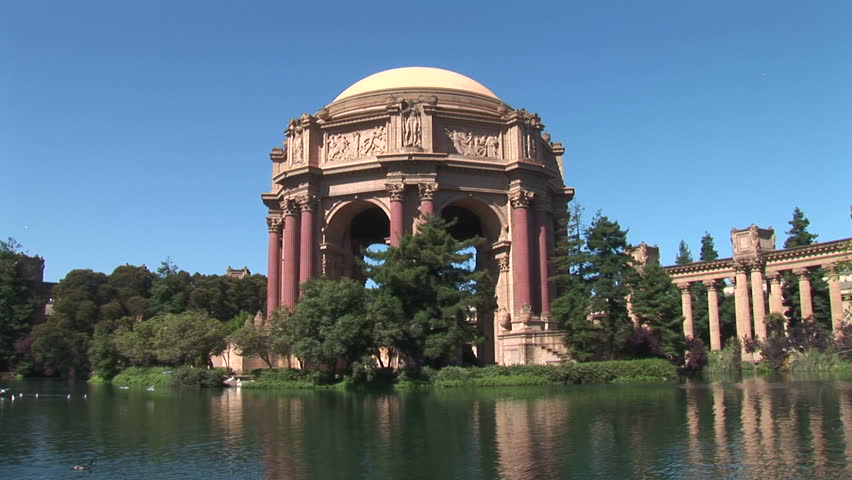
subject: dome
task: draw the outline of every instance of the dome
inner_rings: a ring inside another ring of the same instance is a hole
[[[332,103],[361,94],[389,89],[412,88],[434,88],[458,90],[465,91],[497,99],[496,95],[480,83],[468,77],[452,71],[437,68],[425,67],[407,67],[387,70],[373,74],[353,84],[337,96]]]

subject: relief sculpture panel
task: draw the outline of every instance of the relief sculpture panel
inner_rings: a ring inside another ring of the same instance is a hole
[[[379,125],[370,129],[334,134],[328,136],[328,140],[327,161],[332,162],[349,160],[377,155],[386,152],[387,148],[387,133],[385,125]]]
[[[501,158],[500,141],[500,135],[496,132],[491,132],[475,131],[467,129],[445,128],[444,131],[450,142],[449,147],[449,153],[455,153],[460,155],[491,158]]]

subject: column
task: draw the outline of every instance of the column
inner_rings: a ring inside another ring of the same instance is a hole
[[[803,320],[806,318],[813,316],[813,311],[809,271],[805,268],[798,268],[793,270],[793,273],[798,277],[799,285],[800,302],[801,316]]]
[[[420,211],[421,217],[426,217],[434,214],[434,210],[433,199],[435,191],[439,188],[437,183],[422,183],[418,185],[420,204]]]
[[[301,212],[300,225],[300,252],[299,275],[299,284],[303,283],[314,277],[314,226],[313,215],[316,204],[316,196],[310,193],[299,196],[297,200]]]
[[[683,329],[685,338],[694,338],[694,321],[693,317],[691,293],[689,289],[689,282],[681,282],[677,284],[677,286],[681,292],[682,313],[684,318]]]
[[[831,272],[828,280],[829,286],[829,293],[831,313],[832,329],[838,335],[843,324],[843,310],[840,281],[838,275],[830,267],[825,269],[830,272]]]
[[[770,282],[770,302],[769,300],[770,313],[784,314],[783,299],[783,295],[781,285],[781,273],[776,271],[768,273],[767,276]]]
[[[284,250],[282,282],[282,305],[290,307],[294,306],[298,296],[299,242],[297,217],[298,207],[292,199],[282,201],[281,206],[284,213]]]
[[[517,190],[509,194],[510,202],[512,206],[512,249],[514,303],[515,314],[529,309],[531,303],[530,267],[529,262],[529,205],[534,196],[533,192],[522,190]]]
[[[709,329],[710,337],[710,347],[711,351],[720,351],[722,347],[721,342],[721,333],[719,317],[718,295],[717,284],[715,280],[709,280],[702,283],[707,287],[708,303]]]
[[[267,318],[269,318],[272,314],[280,305],[280,278],[281,256],[281,230],[282,222],[280,217],[267,217],[268,234],[268,270],[267,293],[267,307],[266,305]]]
[[[764,340],[766,337],[765,312],[764,281],[762,270],[763,266],[760,262],[756,262],[752,265],[751,272],[752,306],[754,317],[754,333],[758,340]]]
[[[548,249],[548,238],[550,235],[550,214],[544,210],[536,210],[536,222],[538,246],[540,295],[541,314],[550,314],[549,261],[550,253]]]
[[[735,276],[735,308],[736,316],[737,336],[740,341],[745,337],[752,338],[749,298],[747,273],[744,266],[738,264]]]
[[[393,248],[399,246],[399,239],[404,235],[403,218],[403,195],[405,185],[401,183],[395,184],[386,184],[386,186],[390,201],[391,218],[390,219],[390,244]]]

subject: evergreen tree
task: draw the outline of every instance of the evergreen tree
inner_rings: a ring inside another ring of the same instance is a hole
[[[678,290],[673,284],[671,278],[657,262],[644,265],[641,273],[637,273],[633,276],[632,287],[632,304],[633,312],[639,319],[640,328],[647,328],[653,335],[657,348],[657,352],[652,348],[649,353],[671,359],[679,358],[682,354],[685,340],[683,334],[680,295]]]
[[[19,267],[19,262],[25,255],[20,252],[20,245],[11,238],[7,241],[0,241],[0,370],[5,370],[15,357],[14,343],[26,335],[30,328],[32,317],[36,307],[36,302]]]
[[[691,252],[688,247],[685,241],[681,240],[679,246],[678,254],[675,260],[675,265],[683,265],[691,263],[694,261]]]
[[[791,227],[789,231],[785,232],[789,235],[784,244],[784,249],[802,246],[811,245],[818,236],[807,231],[807,229],[810,223],[801,210],[797,206],[793,212],[792,219],[788,222]]]
[[[392,247],[383,252],[368,253],[371,262],[365,266],[368,277],[378,284],[376,305],[382,307],[371,312],[382,324],[396,323],[399,335],[394,346],[407,365],[415,367],[426,364],[437,366],[460,363],[464,348],[479,341],[478,331],[470,321],[472,316],[479,317],[492,314],[494,307],[494,283],[484,268],[468,269],[473,253],[465,253],[479,245],[480,239],[460,241],[449,235],[447,222],[437,217],[432,217],[418,227],[418,234],[401,237],[398,247]]]
[[[719,255],[715,248],[714,241],[713,237],[706,231],[704,235],[701,239],[700,261],[704,262],[718,259]]]
[[[602,359],[613,359],[623,351],[626,340],[632,331],[633,325],[627,311],[627,298],[630,292],[627,282],[628,276],[632,274],[631,258],[625,251],[627,245],[626,230],[622,230],[618,223],[610,220],[605,216],[598,215],[586,231],[586,246],[589,256],[589,272],[588,279],[591,295],[591,310],[596,322],[600,327],[601,349],[597,355]]]
[[[591,295],[587,277],[589,256],[585,248],[585,241],[583,237],[582,208],[579,204],[574,203],[560,220],[559,231],[565,233],[556,237],[555,254],[553,261],[554,281],[556,288],[554,299],[551,305],[551,311],[554,319],[562,325],[566,332],[565,342],[574,359],[582,361],[595,357],[600,344],[599,334],[600,330],[589,318],[591,311],[590,299]]]

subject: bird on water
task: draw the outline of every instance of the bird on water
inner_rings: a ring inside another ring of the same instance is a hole
[[[78,471],[89,470],[93,467],[94,459],[90,459],[87,464],[77,465],[76,465],[70,468],[73,470]]]

